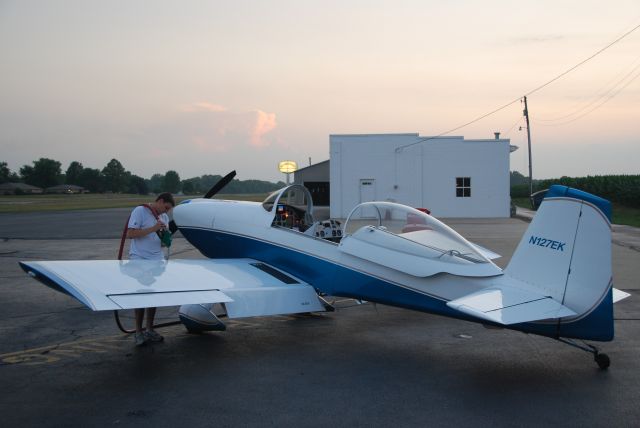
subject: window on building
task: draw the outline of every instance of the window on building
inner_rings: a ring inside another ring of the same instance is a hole
[[[471,181],[470,177],[456,177],[456,197],[471,197]]]

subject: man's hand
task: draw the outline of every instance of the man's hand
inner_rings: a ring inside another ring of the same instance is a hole
[[[161,220],[158,220],[156,224],[153,226],[152,226],[151,230],[154,232],[161,230],[163,230],[167,227],[166,226]]]

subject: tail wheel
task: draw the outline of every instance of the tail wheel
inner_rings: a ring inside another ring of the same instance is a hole
[[[594,359],[596,363],[597,363],[600,369],[605,370],[610,366],[610,359],[607,354],[601,353],[597,353],[595,354],[594,355]]]

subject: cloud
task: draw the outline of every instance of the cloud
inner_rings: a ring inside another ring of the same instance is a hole
[[[171,120],[164,123],[152,132],[159,144],[168,145],[170,140],[172,146],[179,146],[203,153],[219,153],[245,149],[249,147],[261,149],[268,147],[277,140],[269,134],[277,128],[276,114],[257,109],[250,111],[231,111],[222,105],[206,101],[202,101],[178,106],[178,114]],[[154,156],[161,153],[153,153]]]
[[[267,146],[271,143],[263,138],[263,137],[277,126],[275,113],[267,113],[258,109],[255,113],[256,118],[254,127],[251,134],[250,143],[255,147],[263,147]]]

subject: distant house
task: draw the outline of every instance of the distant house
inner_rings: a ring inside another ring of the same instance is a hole
[[[45,193],[54,194],[74,194],[85,193],[87,192],[84,187],[79,186],[70,184],[63,184],[60,185],[49,187],[45,189]]]
[[[28,194],[39,194],[43,193],[43,189],[41,188],[23,183],[2,183],[0,186],[0,194],[3,195]]]

